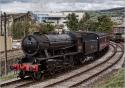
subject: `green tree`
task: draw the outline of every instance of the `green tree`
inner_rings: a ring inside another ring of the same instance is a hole
[[[97,31],[101,32],[105,32],[110,33],[112,32],[113,23],[110,18],[111,17],[109,17],[105,15],[101,15],[103,16],[99,16],[98,19],[97,27]]]
[[[46,34],[50,32],[54,31],[55,28],[56,27],[50,24],[43,24],[41,23],[39,28],[39,32],[44,33],[42,34]]]
[[[97,23],[94,21],[90,19],[86,21],[84,25],[86,30],[89,31],[96,31]]]
[[[34,22],[31,26],[30,24],[29,34],[31,34],[35,32],[38,32],[40,28],[40,25],[35,23]]]
[[[20,39],[23,34],[22,25],[22,23],[20,22],[15,22],[17,23],[13,23],[12,28],[12,35],[14,39]]]
[[[76,15],[74,14],[76,13],[71,13],[73,14],[69,14],[67,17],[68,19],[67,23],[67,27],[68,27],[70,31],[77,31],[78,29],[78,20]]]
[[[24,21],[25,22],[17,22],[13,23],[12,28],[11,26],[12,34],[13,38],[15,39],[19,39],[23,37],[24,37],[29,34],[30,24],[29,23]]]
[[[89,20],[90,18],[90,16],[86,11],[84,16],[83,14],[83,18],[85,22]]]
[[[96,27],[96,22],[95,22],[92,20],[91,20],[90,16],[86,11],[85,16],[84,14],[82,18],[79,22],[79,26],[78,24],[79,31],[80,30],[93,31],[94,31],[94,30]]]
[[[24,37],[28,35],[29,34],[30,26],[31,26],[29,22],[24,21],[23,23],[22,21],[22,25],[23,33]]]
[[[80,20],[78,24],[78,29],[81,30],[85,30],[85,25],[84,14],[81,20],[80,18]]]

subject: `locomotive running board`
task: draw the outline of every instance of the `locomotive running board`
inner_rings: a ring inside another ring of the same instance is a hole
[[[37,58],[37,60],[46,60],[55,58],[68,56],[69,55],[75,55],[80,53],[82,52],[72,52],[70,53],[69,53],[61,55],[56,55],[51,57],[43,58]]]

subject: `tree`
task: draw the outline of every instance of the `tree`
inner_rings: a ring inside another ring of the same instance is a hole
[[[40,27],[39,26],[38,24],[34,23],[31,25],[30,24],[29,33],[30,34],[31,34],[35,32],[38,32]]]
[[[17,23],[13,23],[12,28],[12,35],[14,39],[20,39],[23,34],[22,25],[22,23],[20,22],[15,22]]]
[[[81,20],[80,18],[80,20],[78,24],[78,29],[81,30],[85,30],[85,26],[84,15]]]
[[[19,39],[23,37],[24,37],[29,34],[30,26],[31,26],[28,22],[22,21],[24,22],[17,22],[13,23],[12,28],[11,26],[12,34],[13,38],[15,39]]]
[[[94,21],[90,19],[90,16],[86,11],[85,16],[84,14],[82,18],[79,22],[79,25],[78,26],[79,30],[84,30],[89,31],[87,30],[92,31],[96,28],[96,22],[94,22]]]
[[[43,24],[41,23],[39,28],[39,32],[40,32],[44,34],[46,34],[50,32],[54,31],[55,27],[53,25],[49,24]]]
[[[78,29],[78,20],[76,15],[74,14],[76,13],[71,13],[73,14],[69,14],[67,17],[68,19],[67,23],[67,27],[68,27],[70,31],[77,31]]]
[[[24,21],[23,23],[22,21],[22,27],[24,34],[23,33],[24,37],[28,35],[29,33],[30,28],[31,24],[30,26],[29,22]]]
[[[90,15],[86,12],[85,13],[85,17],[83,14],[83,18],[85,22],[89,20],[90,19]]]
[[[96,31],[97,23],[94,21],[90,19],[86,21],[84,25],[85,29],[88,31]]]
[[[109,17],[105,15],[101,15],[103,16],[99,16],[98,19],[97,27],[97,31],[101,32],[105,32],[110,33],[112,32],[113,23],[110,18],[111,17]]]

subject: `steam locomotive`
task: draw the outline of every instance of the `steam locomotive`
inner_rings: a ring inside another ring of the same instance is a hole
[[[17,64],[13,64],[11,67],[11,69],[18,71],[19,71],[19,75],[18,75],[22,80],[26,75],[31,76],[34,80],[38,80],[42,78],[46,73],[51,75],[57,70],[68,67],[77,65],[82,64],[87,61],[91,59],[100,53],[100,52],[105,50],[108,49],[109,45],[109,41],[108,36],[106,33],[85,32],[67,32],[69,33],[59,34],[46,34],[34,33],[33,35],[29,35],[25,37],[22,41],[22,50],[24,51],[25,55],[25,57],[20,60]]]

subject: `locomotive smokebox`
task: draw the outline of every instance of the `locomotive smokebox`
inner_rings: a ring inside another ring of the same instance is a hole
[[[37,40],[34,36],[30,35],[26,37],[25,37],[22,42],[22,48],[25,53],[29,55],[35,55],[39,49],[39,45]]]

